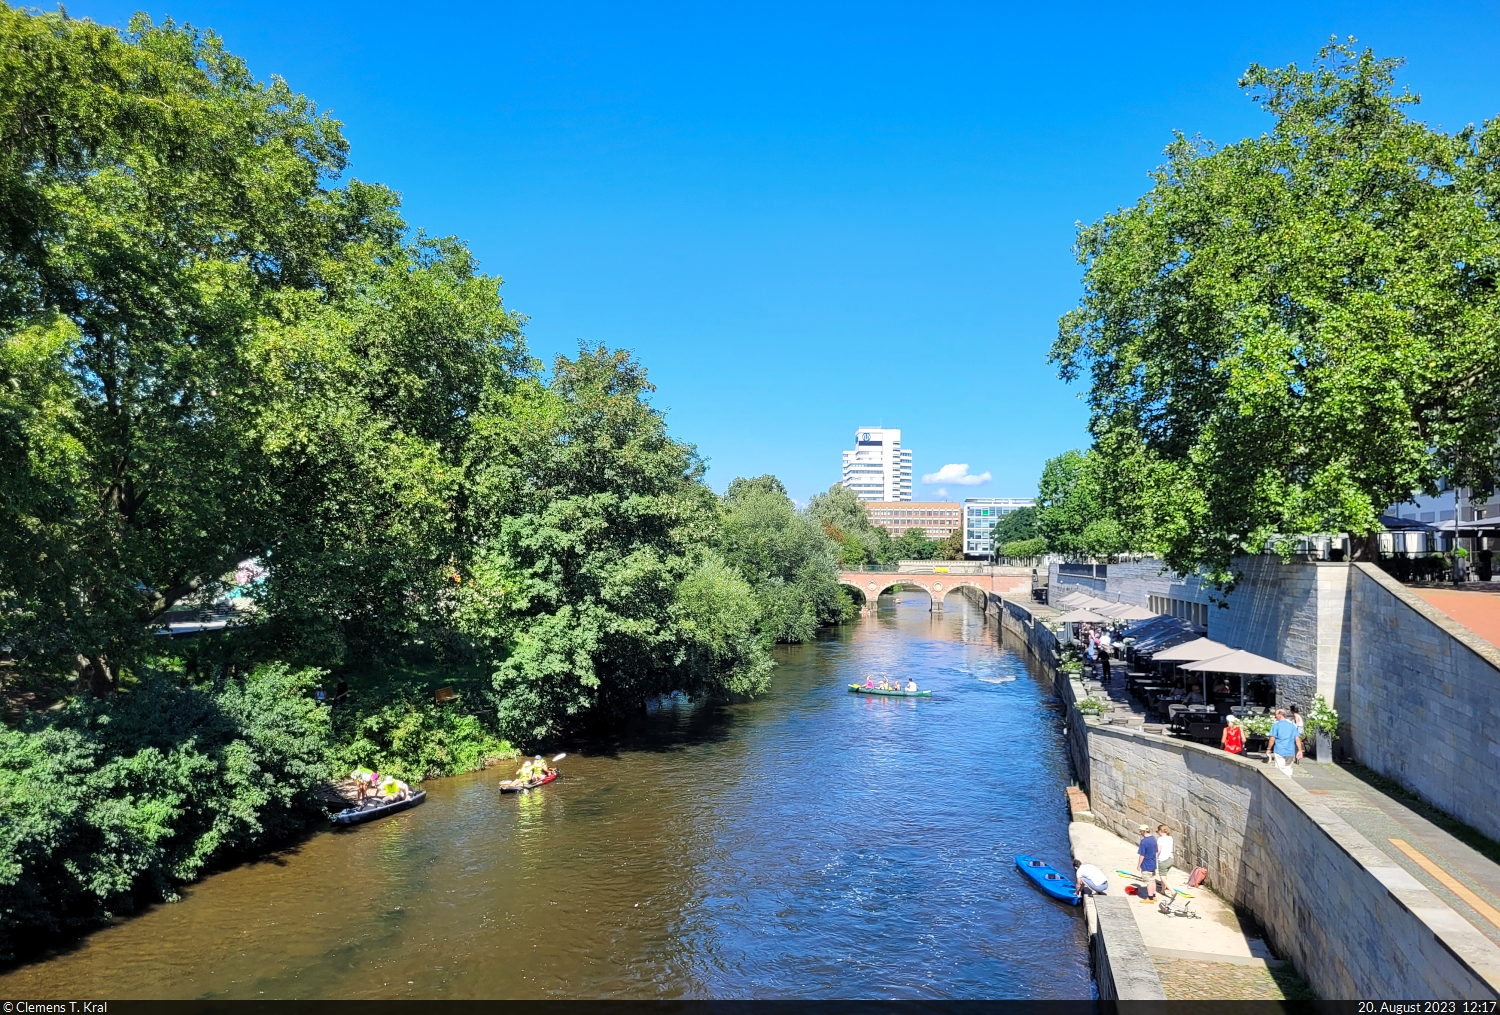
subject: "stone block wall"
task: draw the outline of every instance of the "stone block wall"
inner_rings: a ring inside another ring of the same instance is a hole
[[[1351,672],[1348,707],[1339,711],[1347,723],[1345,741],[1358,761],[1407,787],[1437,807],[1494,838],[1500,838],[1500,735],[1500,651],[1416,596],[1373,565],[1356,564],[1351,573],[1352,626],[1349,639]]]
[[[1349,564],[1306,561],[1283,562],[1276,556],[1242,558],[1234,562],[1244,575],[1227,598],[1227,609],[1209,609],[1208,637],[1310,672],[1311,678],[1282,677],[1277,679],[1278,704],[1297,704],[1306,710],[1315,695],[1322,694],[1342,715],[1348,707],[1347,691],[1349,680],[1347,645],[1350,637]]]
[[[1496,997],[1500,978],[1500,950],[1299,785],[1258,763],[1194,744],[1087,722],[1091,807],[1096,822],[1132,839],[1137,824],[1166,822],[1173,828],[1182,862],[1208,867],[1211,889],[1255,915],[1275,951],[1290,958],[1321,996],[1332,999],[1383,997],[1420,998]]]

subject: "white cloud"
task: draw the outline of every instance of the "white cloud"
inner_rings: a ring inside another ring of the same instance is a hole
[[[992,475],[987,471],[977,475],[973,475],[968,472],[969,467],[967,463],[946,464],[938,472],[923,475],[922,480],[923,484],[950,483],[963,486],[973,486],[988,482],[992,479]]]
[[[935,493],[936,496],[945,497],[948,495],[948,491],[944,488],[939,488]]]

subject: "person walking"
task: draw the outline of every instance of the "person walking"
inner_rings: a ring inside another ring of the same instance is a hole
[[[1303,754],[1300,734],[1296,725],[1286,718],[1285,709],[1278,708],[1275,712],[1276,719],[1269,732],[1268,752],[1273,756],[1278,770],[1287,774],[1292,774],[1292,766]]]
[[[1107,628],[1101,635],[1099,641],[1099,656],[1102,672],[1102,678],[1104,682],[1111,682],[1111,654],[1113,646],[1113,641]]]
[[[1150,902],[1154,900],[1158,861],[1158,847],[1156,838],[1151,833],[1149,826],[1143,824],[1138,827],[1142,837],[1138,846],[1137,869],[1143,875],[1144,883],[1138,891],[1142,902]]]
[[[1291,711],[1290,720],[1297,727],[1298,737],[1301,738],[1305,735],[1305,720],[1296,704],[1291,704]],[[1300,764],[1300,753],[1297,760]]]

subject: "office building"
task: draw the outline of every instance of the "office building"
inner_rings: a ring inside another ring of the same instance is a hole
[[[868,427],[857,430],[855,449],[843,451],[843,471],[842,484],[852,490],[864,501],[910,501],[912,494],[912,452],[901,447],[901,430]]]
[[[894,538],[898,538],[910,528],[920,528],[929,539],[945,539],[961,527],[961,506],[952,502],[914,502],[909,501],[873,501],[865,504],[871,523],[885,529]]]
[[[988,556],[995,552],[991,538],[991,531],[1003,516],[1022,508],[1036,506],[1033,498],[968,498],[963,503],[963,520],[965,556]]]

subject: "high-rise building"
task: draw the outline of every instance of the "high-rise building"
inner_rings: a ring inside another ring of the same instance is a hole
[[[1036,506],[1033,498],[968,498],[963,503],[963,520],[965,556],[988,556],[994,551],[990,533],[1002,516],[1023,508]]]
[[[856,431],[856,448],[843,452],[843,485],[851,489],[864,501],[910,501],[912,496],[912,452],[901,448],[901,430],[867,427]]]

